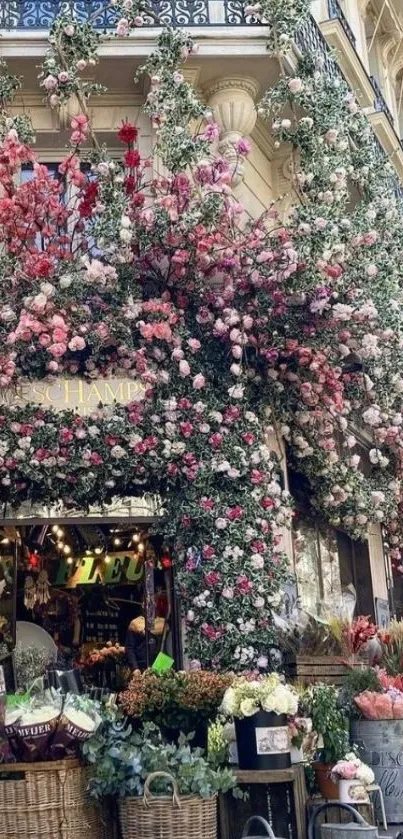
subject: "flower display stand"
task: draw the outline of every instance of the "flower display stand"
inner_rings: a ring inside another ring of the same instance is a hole
[[[275,836],[291,836],[295,839],[306,839],[306,810],[307,796],[304,765],[300,764],[281,770],[255,771],[242,770],[234,768],[238,783],[242,790],[248,792],[248,800],[234,799],[231,792],[221,796],[219,802],[219,817],[220,839],[241,839],[244,823],[252,816],[258,814],[264,817],[272,825]]]
[[[27,763],[5,764],[0,767],[0,839],[113,839],[114,833],[105,813],[90,797],[88,791],[88,768],[81,765],[77,758],[39,763]]]

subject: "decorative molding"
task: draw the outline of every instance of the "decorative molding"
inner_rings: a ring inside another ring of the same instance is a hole
[[[210,84],[206,90],[209,97],[211,97],[217,93],[222,92],[226,92],[229,90],[241,90],[246,92],[254,101],[259,91],[259,83],[254,79],[250,77],[240,76],[232,76],[217,79]]]

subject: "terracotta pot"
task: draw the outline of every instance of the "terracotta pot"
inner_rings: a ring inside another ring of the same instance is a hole
[[[323,798],[329,800],[338,800],[338,784],[333,781],[330,775],[332,768],[332,764],[327,764],[319,762],[314,762],[313,766],[317,785]]]

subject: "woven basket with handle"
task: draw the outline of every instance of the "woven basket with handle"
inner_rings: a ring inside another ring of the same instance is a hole
[[[0,767],[0,839],[111,839],[112,834],[103,811],[90,797],[88,791],[88,769],[80,764],[75,758],[52,762],[8,764]]]
[[[196,796],[179,796],[177,784],[171,775],[165,772],[156,772],[149,775],[145,783],[143,798],[125,798],[119,804],[119,811],[121,828],[123,839],[217,839],[217,796],[206,799]],[[149,789],[151,784],[157,777],[167,777],[171,783],[173,790],[172,796],[154,796]]]

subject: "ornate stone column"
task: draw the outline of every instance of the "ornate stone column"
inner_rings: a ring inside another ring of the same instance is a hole
[[[244,137],[250,136],[254,129],[257,118],[255,103],[259,88],[258,82],[251,78],[236,75],[218,79],[209,86],[206,92],[206,101],[221,132],[218,148],[219,153],[228,161],[233,170],[232,185],[236,186],[242,181],[244,174],[243,165],[235,149],[237,142]]]

